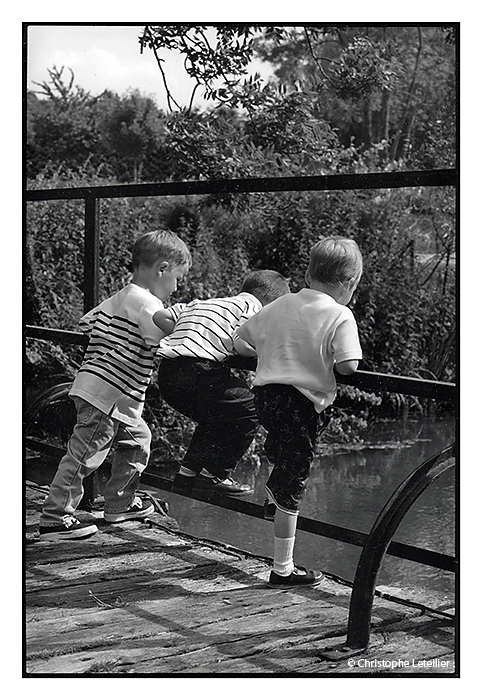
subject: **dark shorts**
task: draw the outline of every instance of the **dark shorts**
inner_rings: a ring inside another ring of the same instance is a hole
[[[265,449],[268,460],[274,465],[266,486],[267,491],[279,509],[295,514],[298,513],[301,500],[304,493],[314,455],[314,450],[318,436],[328,420],[324,415],[321,419],[313,403],[298,390],[290,385],[271,384],[262,386],[254,387],[255,403],[259,421],[267,431]]]

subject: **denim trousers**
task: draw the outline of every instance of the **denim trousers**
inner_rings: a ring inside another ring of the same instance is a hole
[[[147,465],[150,453],[151,431],[143,419],[136,427],[128,426],[107,415],[79,397],[73,397],[77,413],[77,421],[67,446],[67,452],[62,459],[50,487],[49,493],[44,503],[40,520],[40,525],[51,525],[62,520],[64,515],[74,513],[83,495],[83,480],[101,466],[113,446],[113,453],[111,475],[105,489],[105,512],[111,513],[124,512],[131,504],[140,481],[140,475]]]
[[[161,396],[170,406],[197,423],[182,464],[198,474],[204,468],[217,477],[225,479],[235,467],[250,445],[256,433],[258,426],[253,394],[245,381],[232,373],[229,367],[220,362],[190,358],[178,358],[161,360],[158,375],[158,383]]]

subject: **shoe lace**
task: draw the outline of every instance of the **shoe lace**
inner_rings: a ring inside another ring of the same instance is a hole
[[[241,487],[244,485],[242,484],[231,477],[227,477],[223,482],[223,483],[227,483],[235,487]]]
[[[155,510],[159,513],[164,516],[169,516],[169,504],[165,501],[163,501],[155,497],[151,494],[146,492],[141,492],[143,497],[147,498],[154,506]]]
[[[139,496],[135,496],[129,508],[137,508],[142,509],[143,504],[141,499]]]
[[[71,527],[75,525],[79,524],[80,521],[75,517],[69,514],[67,514],[63,516],[63,522],[66,527]]]

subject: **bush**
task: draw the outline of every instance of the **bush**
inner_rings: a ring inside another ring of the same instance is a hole
[[[237,293],[248,270],[272,267],[290,278],[293,292],[302,288],[311,246],[323,235],[346,235],[358,241],[364,256],[364,273],[353,303],[364,351],[364,369],[451,381],[455,372],[455,276],[448,262],[448,244],[453,238],[453,202],[450,190],[434,198],[421,189],[397,191],[252,194],[227,203],[213,196],[128,198],[102,200],[100,208],[100,298],[106,298],[128,283],[132,242],[138,233],[168,227],[178,232],[193,252],[193,267],[172,302]],[[30,202],[27,209],[26,262],[26,322],[74,331],[83,312],[82,282],[84,213],[81,201]],[[397,415],[408,410],[425,411],[427,406],[393,395],[383,399],[342,386],[331,428],[332,439],[351,439],[362,436],[368,422],[383,414]],[[72,378],[81,361],[81,349],[31,340],[27,341],[26,377],[39,384],[53,375]],[[188,424],[163,404],[154,410],[157,440],[179,445]],[[30,186],[36,188],[107,184],[92,173],[57,172],[47,178],[40,176]],[[435,253],[429,270],[419,254],[434,248],[431,226],[435,213],[447,234],[440,244],[441,254]]]

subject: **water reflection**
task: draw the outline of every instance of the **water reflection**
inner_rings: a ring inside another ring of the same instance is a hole
[[[303,516],[365,532],[370,530],[379,512],[393,492],[415,467],[453,442],[456,430],[452,421],[393,423],[375,426],[363,448],[336,451],[324,450],[314,464],[301,512]],[[169,497],[172,515],[179,521],[180,529],[198,536],[216,539],[261,555],[272,556],[272,524],[173,495]],[[449,470],[422,494],[404,518],[394,538],[398,541],[451,555],[455,552],[455,470]],[[320,568],[353,581],[360,552],[360,548],[299,531],[295,551],[296,560],[303,565]],[[378,584],[435,590],[453,596],[454,578],[453,574],[386,555],[378,580]],[[254,468],[248,463],[237,468],[236,477],[252,484],[256,490],[253,499],[264,501],[264,485],[268,476],[268,464],[263,460],[261,466]]]

